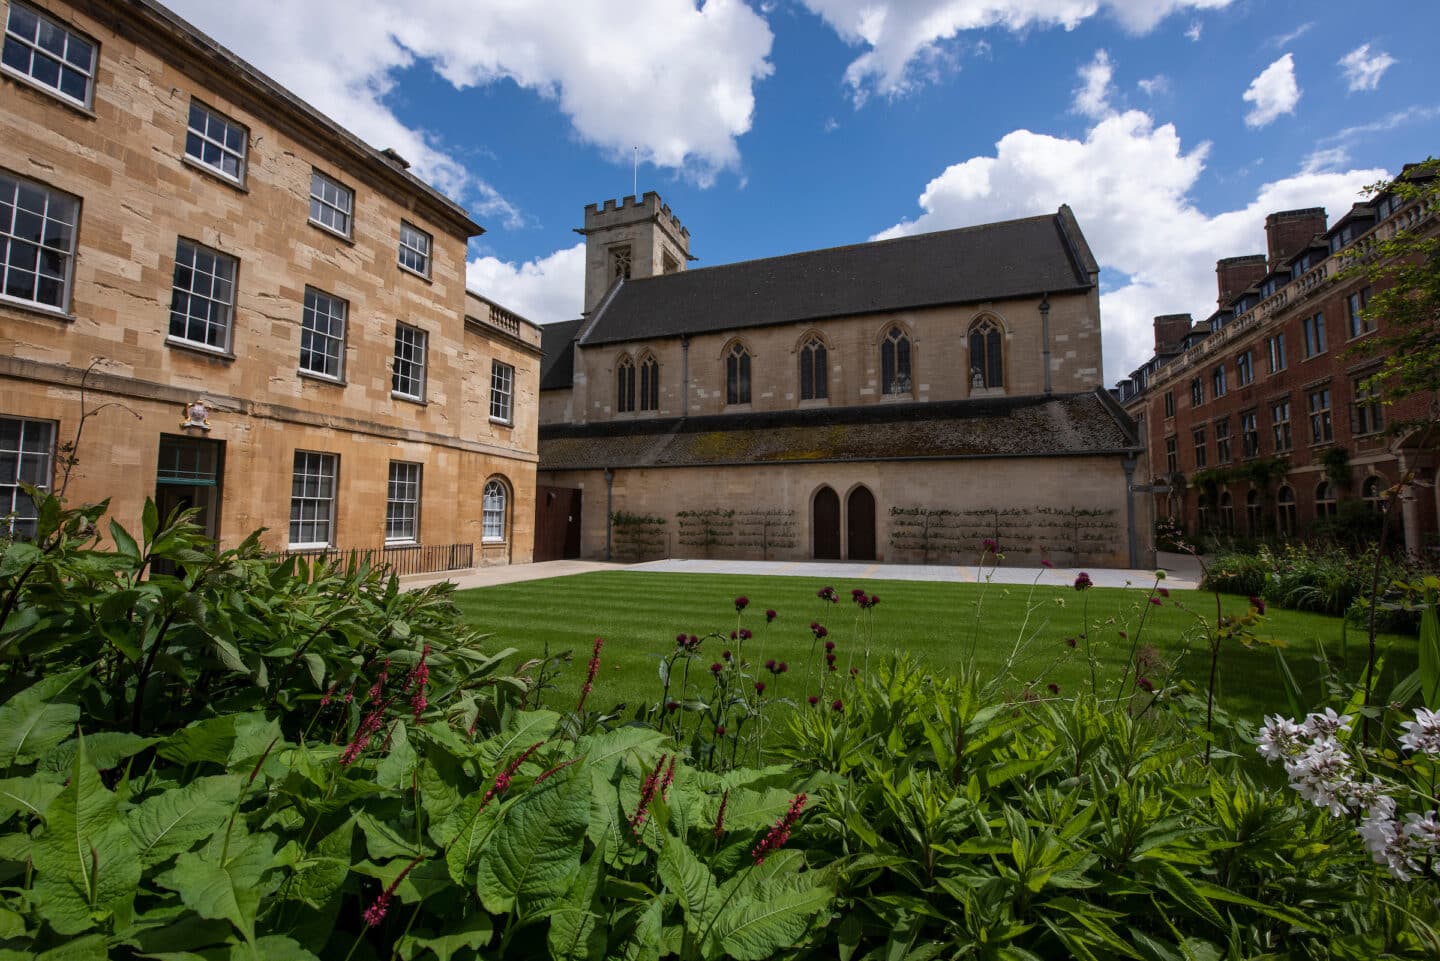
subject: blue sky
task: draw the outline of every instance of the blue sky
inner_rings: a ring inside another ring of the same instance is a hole
[[[395,146],[429,180],[468,207],[488,231],[471,245],[470,286],[542,323],[577,316],[583,287],[578,227],[585,204],[631,193],[633,159],[639,156],[638,189],[657,190],[689,228],[700,266],[1041,213],[1071,204],[1101,264],[1107,383],[1148,357],[1153,314],[1189,311],[1202,318],[1214,308],[1214,260],[1263,250],[1265,212],[1322,205],[1337,219],[1367,183],[1440,149],[1439,3],[1251,0],[521,0],[251,0],[243,4],[172,0],[179,13],[376,146]]]

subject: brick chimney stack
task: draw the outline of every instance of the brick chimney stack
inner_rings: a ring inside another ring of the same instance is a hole
[[[1267,246],[1269,258],[1268,269],[1274,271],[1289,258],[1305,248],[1317,234],[1322,234],[1327,230],[1328,220],[1325,209],[1317,207],[1278,212],[1268,215],[1266,219]]]
[[[1227,306],[1241,293],[1262,279],[1267,273],[1266,256],[1258,254],[1226,258],[1217,261],[1216,266],[1218,294],[1218,306],[1222,308]]]
[[[1185,337],[1191,328],[1192,318],[1188,313],[1155,316],[1153,320],[1154,330],[1155,354],[1164,356],[1179,353]]]

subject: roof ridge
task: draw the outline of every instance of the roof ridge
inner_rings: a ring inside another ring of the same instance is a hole
[[[670,273],[628,279],[631,284],[639,284],[738,267],[813,255],[827,254],[854,249],[884,246],[916,241],[922,239],[978,231],[1017,224],[1038,222],[1053,219],[1056,215],[1052,213],[925,232],[804,250],[687,269]]]

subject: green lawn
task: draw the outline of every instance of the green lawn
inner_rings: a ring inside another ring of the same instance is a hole
[[[590,702],[597,708],[659,700],[658,657],[674,650],[675,634],[722,632],[726,639],[705,640],[691,683],[731,644],[728,633],[741,625],[755,632],[744,653],[755,665],[771,658],[788,660],[790,673],[770,681],[769,693],[788,698],[811,691],[821,652],[812,653],[811,621],[823,623],[836,643],[840,672],[863,663],[867,637],[872,660],[902,650],[943,671],[961,662],[973,648],[977,665],[990,677],[1002,673],[1017,692],[1028,679],[1074,691],[1089,678],[1083,640],[1072,650],[1065,639],[1080,634],[1087,603],[1102,692],[1112,691],[1131,650],[1142,612],[1147,616],[1138,640],[1174,668],[1177,676],[1203,689],[1208,666],[1196,620],[1201,613],[1214,620],[1215,596],[1197,591],[1175,591],[1157,607],[1147,603],[1147,589],[1094,589],[1082,594],[1070,588],[855,580],[833,583],[841,601],[830,606],[815,597],[824,582],[802,577],[721,576],[608,571],[461,592],[456,597],[470,624],[493,635],[493,647],[515,647],[525,656],[573,650],[576,661],[563,678],[555,707],[563,707],[580,684],[594,637],[605,638],[602,670]],[[1344,680],[1358,681],[1364,661],[1365,635],[1351,628],[1344,644],[1341,619],[1270,608],[1259,633],[1284,642],[1287,660],[1308,701],[1318,703],[1323,697],[1317,641],[1333,660],[1346,653]],[[1221,701],[1233,713],[1258,721],[1263,713],[1286,710],[1271,649],[1230,643],[1222,653],[1220,675]],[[1383,697],[1397,679],[1415,668],[1415,639],[1383,635],[1379,645],[1388,655],[1378,691]],[[869,614],[861,613],[849,596],[856,587],[879,594],[882,602]],[[1243,614],[1248,606],[1245,598],[1224,597],[1225,613]],[[751,604],[737,622],[733,601],[747,595]],[[765,609],[777,611],[775,623],[765,626]]]

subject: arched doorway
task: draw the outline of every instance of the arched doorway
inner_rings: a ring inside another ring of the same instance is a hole
[[[812,525],[813,555],[815,559],[840,559],[840,502],[837,493],[828,486],[823,486],[814,496],[812,508]]]
[[[849,560],[875,560],[876,554],[875,519],[875,499],[867,487],[860,485],[850,492],[847,501],[847,525]]]

